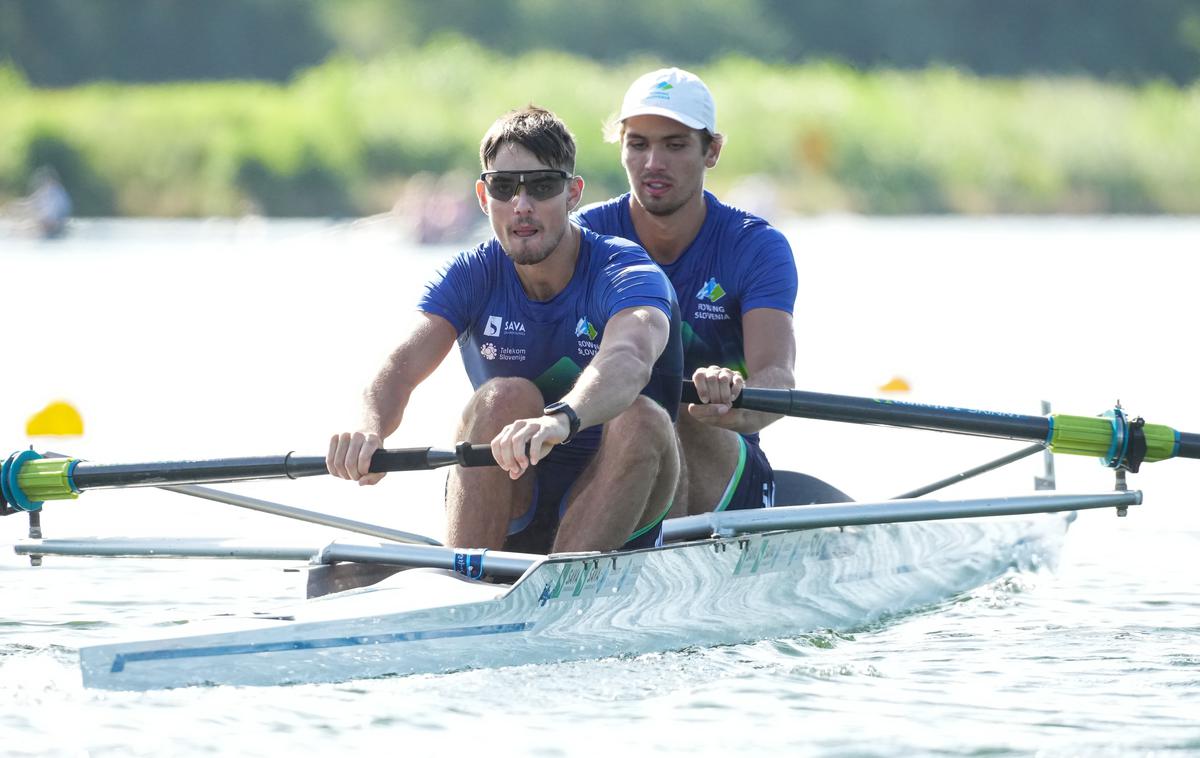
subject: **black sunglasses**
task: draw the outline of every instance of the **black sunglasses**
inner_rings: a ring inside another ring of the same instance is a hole
[[[573,175],[565,171],[547,169],[526,171],[486,171],[480,174],[480,180],[484,182],[487,194],[498,201],[507,202],[519,192],[520,187],[524,186],[528,197],[534,200],[543,201],[560,195]]]

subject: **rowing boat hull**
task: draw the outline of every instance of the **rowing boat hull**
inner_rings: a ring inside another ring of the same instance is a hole
[[[371,587],[335,594],[250,618],[185,625],[178,637],[87,647],[80,652],[84,684],[92,688],[139,690],[211,684],[258,685],[332,681],[585,659],[736,643],[801,634],[816,630],[853,628],[970,590],[1013,569],[1025,570],[1054,563],[1073,513],[957,521],[907,523],[752,534],[629,552],[552,557],[537,564],[510,586],[470,581],[441,570],[409,569]]]

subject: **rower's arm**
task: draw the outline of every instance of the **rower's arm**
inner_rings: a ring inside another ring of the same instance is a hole
[[[444,358],[456,339],[456,331],[449,321],[440,316],[422,312],[404,340],[393,350],[376,376],[365,391],[361,423],[358,431],[337,433],[331,438],[326,458],[326,467],[331,475],[372,485],[382,479],[384,473],[369,473],[372,454],[382,446],[382,442],[399,427],[413,389],[431,374]]]
[[[796,350],[792,316],[788,312],[771,308],[756,308],[745,313],[743,318],[744,351],[747,375],[745,386],[779,389],[790,389],[794,387],[794,370]],[[693,405],[689,414],[706,424],[746,434],[756,433],[782,417],[781,415],[737,409],[723,409],[718,414],[717,409]]]
[[[665,313],[653,306],[633,306],[620,311],[607,322],[597,353],[581,373],[573,387],[561,400],[568,404],[579,419],[579,430],[607,422],[629,408],[652,377],[653,367],[667,345],[670,333],[670,323]],[[516,479],[523,475],[530,465],[535,465],[547,455],[553,447],[567,439],[570,433],[570,424],[566,412],[557,412],[535,418],[517,420],[503,428],[491,442],[492,453],[498,465]]]
[[[362,431],[378,434],[382,440],[394,432],[399,426],[413,390],[433,372],[449,352],[457,337],[454,327],[442,316],[421,312],[409,333],[388,357],[376,376],[364,392]]]
[[[667,345],[670,332],[670,320],[660,309],[650,306],[636,306],[619,311],[608,321],[597,354],[583,371],[573,387],[563,398],[580,417],[580,428],[585,428],[609,421],[628,408],[651,379],[653,367]]]

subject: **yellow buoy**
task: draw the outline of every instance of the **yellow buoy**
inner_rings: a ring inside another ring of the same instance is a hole
[[[52,402],[29,418],[26,427],[26,436],[78,436],[83,434],[83,421],[81,415],[70,403],[61,400]]]
[[[899,376],[895,376],[885,384],[879,387],[879,391],[894,393],[908,392],[912,389],[906,379]]]

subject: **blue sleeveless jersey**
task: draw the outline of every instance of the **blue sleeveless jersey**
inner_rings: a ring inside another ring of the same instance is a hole
[[[565,289],[546,302],[531,300],[520,283],[514,265],[495,238],[453,258],[427,286],[418,304],[420,310],[443,317],[457,330],[460,352],[469,378],[475,388],[496,377],[524,377],[534,382],[548,405],[565,395],[598,350],[607,322],[619,311],[639,305],[659,308],[672,321],[670,338],[643,393],[663,406],[675,418],[680,398],[683,363],[678,304],[669,280],[641,247],[627,240],[602,236],[584,228],[575,272]],[[598,444],[599,426],[577,438],[580,448],[593,448]]]
[[[698,368],[715,364],[746,373],[742,316],[748,311],[765,307],[793,313],[798,287],[797,269],[790,246],[783,235],[762,218],[722,203],[708,191],[704,192],[708,212],[696,238],[674,263],[663,266],[676,292],[681,308],[685,376],[689,377]],[[617,198],[583,208],[574,220],[601,234],[617,235],[640,244],[630,213],[630,197],[628,193]]]

